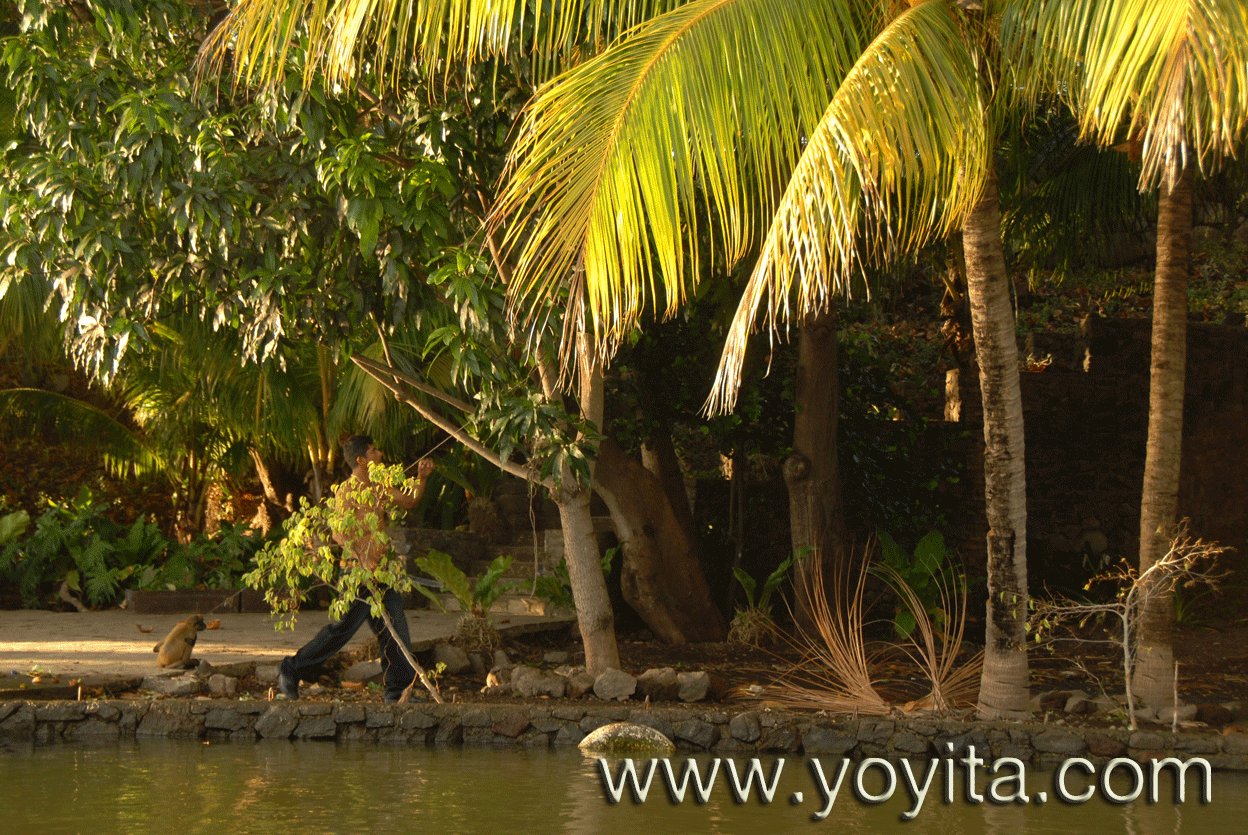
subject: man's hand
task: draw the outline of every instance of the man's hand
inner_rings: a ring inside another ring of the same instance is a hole
[[[415,506],[423,495],[427,484],[429,474],[431,474],[435,467],[434,461],[424,457],[417,463],[416,487],[414,493],[410,494],[399,491],[392,491],[395,501],[403,508],[410,508]]]

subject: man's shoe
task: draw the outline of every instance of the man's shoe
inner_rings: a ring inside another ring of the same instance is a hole
[[[278,678],[277,685],[279,691],[287,700],[297,700],[299,696],[298,691],[298,682],[285,673],[280,673]]]
[[[409,696],[408,703],[418,703],[428,701],[427,696],[422,693],[414,692]],[[383,696],[384,703],[395,704],[399,702],[402,694],[393,695],[387,694]]]

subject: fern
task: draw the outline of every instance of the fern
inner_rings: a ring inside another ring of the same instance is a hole
[[[110,544],[95,534],[85,547],[71,550],[82,578],[89,604],[96,605],[112,599],[116,594],[118,587],[116,573],[108,566],[108,558],[115,550]]]

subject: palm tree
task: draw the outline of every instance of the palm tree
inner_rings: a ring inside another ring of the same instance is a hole
[[[1004,25],[1007,46],[1023,66],[1044,68],[1044,72],[1023,72],[1034,94],[1065,96],[1079,118],[1085,138],[1106,146],[1123,142],[1143,160],[1140,191],[1160,187],[1150,382],[1149,428],[1141,510],[1139,569],[1142,574],[1167,552],[1176,525],[1184,398],[1187,298],[1192,222],[1192,189],[1196,169],[1206,172],[1234,153],[1248,122],[1248,7],[1240,0],[1179,0],[1163,3],[1134,0],[1030,0],[1013,4]],[[1175,673],[1171,635],[1173,616],[1172,594],[1154,595],[1139,624],[1134,688],[1151,707],[1173,706]]]
[[[705,224],[718,256],[732,263],[758,245],[758,261],[734,322],[711,403],[713,409],[731,409],[747,340],[765,300],[764,320],[773,330],[828,310],[830,296],[845,291],[856,268],[914,248],[961,225],[985,411],[989,600],[987,648],[979,708],[991,717],[1021,716],[1027,712],[1025,484],[1017,351],[1001,237],[992,148],[1008,114],[999,67],[991,65],[993,11],[965,13],[952,3],[931,0],[889,18],[856,4],[750,4],[705,0],[656,18],[599,57],[569,70],[536,98],[517,146],[500,211],[515,222],[512,244],[520,249],[516,294],[546,291],[567,263],[584,251],[589,303],[594,319],[610,323],[598,350],[605,356],[648,305],[678,307],[702,256],[683,227]],[[707,205],[709,218],[698,218],[698,199]]]
[[[575,45],[577,35],[625,19],[626,12],[676,6],[621,36],[604,54],[573,64],[532,102],[494,217],[517,264],[510,290],[515,301],[549,297],[575,272],[584,298],[586,347],[601,364],[647,309],[676,310],[690,292],[707,257],[731,265],[757,250],[757,266],[737,314],[710,407],[731,409],[747,340],[766,296],[765,321],[773,330],[824,313],[857,268],[963,226],[984,395],[989,518],[989,635],[980,708],[989,716],[1018,716],[1027,709],[1025,521],[1021,412],[1016,357],[990,151],[1004,112],[999,72],[990,59],[992,9],[968,14],[947,0],[929,0],[897,13],[892,3],[735,0],[699,0],[683,4],[590,1],[570,4],[537,40],[554,55]],[[385,55],[409,40],[407,30],[392,34],[391,23],[406,23],[425,43],[440,43],[440,13],[453,12],[448,45],[470,56],[483,48],[506,48],[518,5],[514,0],[441,0],[404,19],[387,0],[358,0],[313,17],[309,27],[331,73],[350,69],[352,57]],[[252,0],[240,8],[233,36],[239,73],[272,77],[272,58],[284,49],[282,25],[304,6],[282,0]],[[373,15],[362,31],[360,12]]]

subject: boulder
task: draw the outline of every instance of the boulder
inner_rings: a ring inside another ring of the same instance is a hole
[[[562,698],[566,692],[567,680],[551,671],[528,667],[515,668],[512,674],[511,683],[512,690],[515,695],[523,697],[529,697],[548,696],[554,698]]]
[[[613,700],[624,701],[630,698],[636,691],[637,681],[634,677],[615,668],[609,668],[595,679],[593,690],[596,696],[607,701]]]
[[[289,738],[300,720],[291,707],[276,704],[256,721],[255,730],[262,738],[284,739]]]
[[[636,694],[652,701],[674,701],[678,698],[680,687],[676,672],[672,667],[648,669],[637,678],[636,685]]]
[[[729,733],[732,738],[744,742],[751,743],[757,741],[761,735],[761,728],[756,714],[751,711],[739,714],[732,719],[729,724]]]
[[[677,673],[678,688],[678,699],[683,702],[698,702],[706,698],[710,688],[710,676],[703,671]]]
[[[438,644],[434,650],[434,668],[440,663],[446,665],[444,673],[448,675],[456,675],[468,672],[472,669],[470,660],[466,652],[460,648],[449,644]]]
[[[143,679],[141,689],[168,696],[190,696],[199,695],[203,688],[203,682],[191,672],[177,677],[157,676],[148,676]]]
[[[1040,695],[1037,707],[1041,712],[1052,711],[1063,711],[1068,701],[1076,694],[1069,691],[1054,691]]]
[[[586,753],[610,756],[637,756],[666,757],[675,752],[675,747],[671,740],[653,728],[626,722],[618,722],[603,726],[593,731],[580,742],[578,747]]]
[[[238,684],[237,678],[218,673],[214,673],[208,679],[208,685],[210,694],[215,697],[232,698],[237,694]]]
[[[565,696],[571,699],[580,699],[584,694],[593,690],[595,683],[594,678],[585,671],[581,670],[574,673],[568,680]]]
[[[1093,702],[1081,694],[1071,695],[1064,707],[1065,712],[1074,715],[1086,715],[1095,711],[1095,706]]]
[[[257,665],[254,669],[254,674],[258,681],[264,684],[276,684],[279,676],[279,665],[274,664],[272,665]]]
[[[711,723],[696,719],[690,719],[674,729],[675,736],[697,747],[708,750],[719,741],[721,734],[717,727]]]
[[[1164,707],[1157,711],[1157,721],[1163,724],[1169,725],[1176,720],[1176,714],[1178,722],[1183,722],[1190,721],[1196,718],[1199,708],[1195,705],[1181,705],[1176,708],[1170,707]]]
[[[346,671],[343,677],[345,681],[360,682],[382,682],[384,673],[380,659],[356,662]]]

